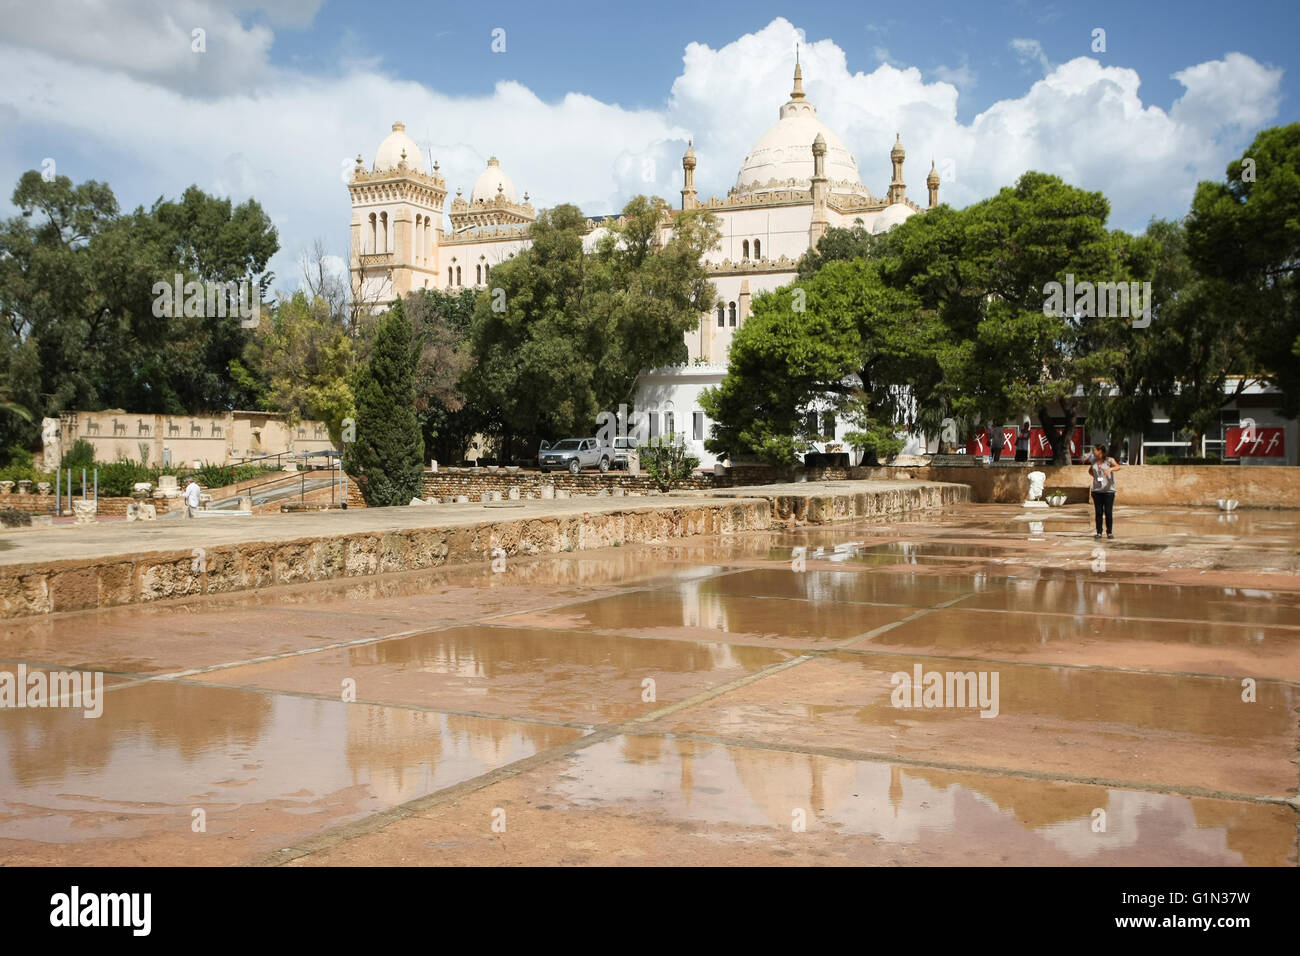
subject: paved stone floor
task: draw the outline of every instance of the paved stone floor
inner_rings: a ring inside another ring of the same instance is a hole
[[[101,671],[105,676],[102,717],[71,708],[0,709],[0,864],[1084,864],[1296,865],[1300,663],[1300,513],[1117,508],[1118,541],[1093,542],[1085,506],[1036,513],[1012,506],[972,505],[938,516],[617,548],[462,567],[21,620],[0,624],[0,672]],[[982,707],[897,707],[893,675],[934,672],[982,674],[990,695]]]

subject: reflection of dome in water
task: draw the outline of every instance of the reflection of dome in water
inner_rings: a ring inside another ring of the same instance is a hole
[[[728,748],[738,777],[755,804],[770,821],[784,828],[790,828],[794,809],[802,809],[808,826],[825,813],[834,809],[853,793],[859,767],[854,762],[813,755],[755,750],[747,748]]]

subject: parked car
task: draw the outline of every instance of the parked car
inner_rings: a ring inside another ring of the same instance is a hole
[[[597,438],[572,438],[559,441],[539,452],[539,468],[544,474],[552,469],[565,468],[572,474],[577,474],[585,467],[598,467],[602,473],[608,471],[613,459],[612,449],[602,447]]]
[[[612,463],[614,467],[626,470],[629,465],[629,452],[635,451],[638,446],[638,439],[633,436],[616,436],[612,441],[613,459]]]

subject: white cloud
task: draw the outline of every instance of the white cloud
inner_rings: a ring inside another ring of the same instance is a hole
[[[1037,64],[1044,74],[1051,72],[1052,67],[1040,42],[1034,39],[1017,38],[1011,41],[1010,45],[1022,63],[1032,62]]]
[[[676,200],[681,186],[680,156],[693,135],[700,195],[726,195],[750,146],[774,123],[790,91],[794,46],[799,42],[807,95],[857,158],[863,183],[882,195],[890,176],[888,153],[898,130],[909,153],[905,174],[913,199],[922,200],[931,156],[947,175],[940,197],[959,206],[987,197],[1032,167],[1109,196],[1115,225],[1140,229],[1151,215],[1182,215],[1199,178],[1221,178],[1224,164],[1279,112],[1281,73],[1237,52],[1174,74],[1186,91],[1168,110],[1141,102],[1138,72],[1081,57],[1048,69],[1022,96],[997,102],[965,125],[957,120],[959,76],[927,82],[919,69],[880,63],[869,73],[849,71],[844,51],[830,38],[808,43],[802,31],[781,18],[716,50],[698,42],[686,45],[682,68],[663,109],[630,110],[577,92],[548,103],[517,82],[500,82],[488,96],[452,97],[421,83],[392,79],[371,62],[352,60],[325,79],[267,66],[259,29],[213,18],[241,31],[257,83],[194,98],[184,75],[153,66],[124,68],[120,54],[18,30],[0,53],[0,196],[26,170],[53,155],[61,175],[109,181],[125,207],[179,194],[190,184],[235,198],[256,197],[277,222],[283,249],[270,266],[285,284],[294,283],[300,252],[320,237],[331,254],[345,255],[350,206],[340,173],[360,151],[368,163],[392,121],[402,119],[409,134],[439,160],[450,190],[469,190],[491,154],[538,208],[573,201],[589,214],[614,213],[635,193],[652,191]],[[303,0],[263,11],[273,18],[309,17],[316,4]]]

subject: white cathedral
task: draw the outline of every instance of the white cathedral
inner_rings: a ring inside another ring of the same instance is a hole
[[[705,208],[717,215],[723,238],[704,260],[717,294],[715,309],[701,315],[697,329],[687,333],[688,360],[685,365],[644,370],[636,382],[635,410],[648,416],[650,435],[678,432],[706,468],[716,460],[702,445],[711,425],[699,404],[700,392],[723,381],[731,338],[747,318],[753,296],[793,282],[800,257],[831,227],[848,227],[858,220],[872,233],[881,233],[923,209],[908,199],[903,178],[904,149],[898,137],[890,153],[893,173],[884,198],[875,197],[860,181],[856,161],[835,133],[823,124],[803,91],[801,68],[796,62],[793,89],[777,120],[752,147],[727,198],[698,199],[694,184],[696,157],[690,146],[683,158],[682,209]],[[427,170],[421,151],[398,121],[378,148],[370,171],[359,154],[348,185],[352,206],[350,265],[352,285],[362,303],[380,307],[417,289],[489,288],[490,270],[529,244],[528,226],[537,218],[526,191],[520,202],[513,183],[493,156],[465,199],[458,188],[445,220],[446,185],[436,162]],[[939,177],[933,165],[926,179],[929,209],[938,204]],[[589,219],[586,245],[590,250],[604,230],[598,220]],[[841,436],[846,426],[837,422],[835,436]]]

